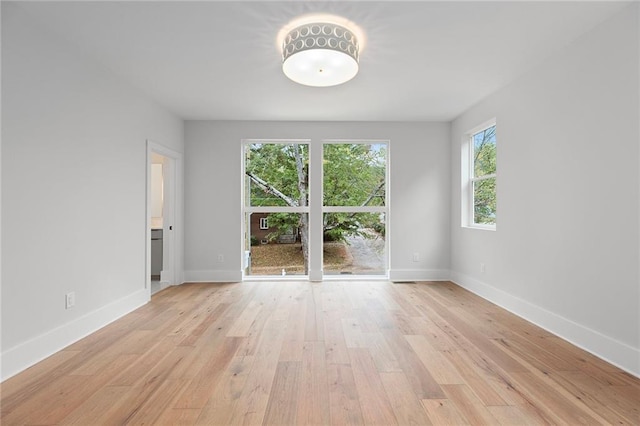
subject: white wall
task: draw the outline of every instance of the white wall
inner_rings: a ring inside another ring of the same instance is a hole
[[[390,139],[390,174],[391,198],[390,227],[391,277],[398,280],[427,279],[447,279],[449,266],[449,214],[450,192],[449,123],[441,123],[268,122],[193,121],[185,123],[185,277],[186,281],[232,281],[241,279],[242,260],[241,221],[241,183],[241,139],[310,139],[312,145],[321,143],[323,139]],[[415,251],[421,254],[421,262],[412,262],[412,255]],[[219,253],[223,255],[225,262],[217,262]]]
[[[634,5],[587,34],[537,68],[460,116],[452,125],[452,190],[451,261],[452,277],[458,283],[636,374],[640,374],[639,212],[639,91],[638,14]],[[495,232],[461,228],[460,201],[460,160],[461,142],[466,131],[493,117],[497,117],[498,157],[498,224]],[[486,264],[486,273],[480,273],[480,262]]]
[[[6,378],[147,301],[149,293],[145,290],[146,140],[151,139],[179,152],[183,152],[183,126],[181,120],[147,100],[133,89],[122,84],[107,71],[30,21],[13,5],[2,2],[2,9],[2,302],[2,377]],[[77,305],[65,311],[65,293],[74,291]]]

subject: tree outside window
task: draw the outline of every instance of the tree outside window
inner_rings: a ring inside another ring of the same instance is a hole
[[[474,225],[482,225],[495,226],[496,222],[496,124],[493,125],[471,135],[471,164],[470,182],[472,202],[471,204],[473,209],[472,216]]]

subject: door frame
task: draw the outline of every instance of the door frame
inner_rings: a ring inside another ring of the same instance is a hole
[[[163,268],[161,272],[161,287],[182,284],[182,242],[183,238],[182,223],[182,173],[183,161],[182,154],[151,140],[147,140],[146,151],[146,221],[145,236],[146,240],[145,261],[145,288],[149,297],[151,296],[151,190],[152,154],[157,154],[166,158],[163,169],[164,202],[163,207]]]

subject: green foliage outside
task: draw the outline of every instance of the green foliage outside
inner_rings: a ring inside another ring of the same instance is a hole
[[[382,206],[385,202],[386,144],[348,144],[324,144],[323,160],[324,206]],[[248,145],[246,149],[245,167],[247,172],[248,202],[250,206],[300,206],[307,205],[309,150],[306,144],[286,144],[266,143]],[[370,234],[363,232],[363,228],[371,228],[384,236],[384,225],[378,214],[364,213],[326,213],[323,220],[323,232],[325,241],[345,241],[348,236],[359,235],[369,238]],[[268,237],[271,241],[294,228],[306,227],[307,215],[292,213],[271,213],[268,218],[270,227],[278,229]]]
[[[250,173],[261,178],[300,205],[300,193],[298,185],[298,176],[296,166],[296,154],[303,164],[305,169],[305,175],[308,182],[308,144],[283,144],[267,143],[265,144],[254,144],[248,145],[246,150],[245,165],[246,172]],[[267,192],[255,184],[247,177],[247,183],[250,190],[248,203],[252,206],[288,206],[287,202],[276,194]]]
[[[324,198],[323,202],[325,206],[360,206],[365,204],[369,206],[383,206],[385,202],[384,184],[385,180],[386,146],[381,144],[325,144],[323,155],[323,174]]]
[[[496,173],[496,126],[491,127],[473,135],[473,144],[474,176],[476,178],[488,175],[492,175]],[[496,224],[496,177],[491,177],[475,182],[473,187],[474,205],[474,223],[485,224]]]

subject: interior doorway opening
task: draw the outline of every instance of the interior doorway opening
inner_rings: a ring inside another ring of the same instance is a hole
[[[161,281],[164,262],[164,233],[163,224],[165,220],[165,166],[170,159],[152,151],[151,166],[151,262],[150,266],[151,294],[152,295],[163,289],[164,286],[168,286],[168,282]]]
[[[181,155],[161,145],[147,141],[147,223],[146,230],[147,248],[145,282],[145,287],[149,292],[149,296],[168,287],[179,283],[180,277],[178,273],[181,267],[178,263],[177,246],[179,240],[176,225],[179,221],[178,216],[177,203],[180,196],[178,179]]]

